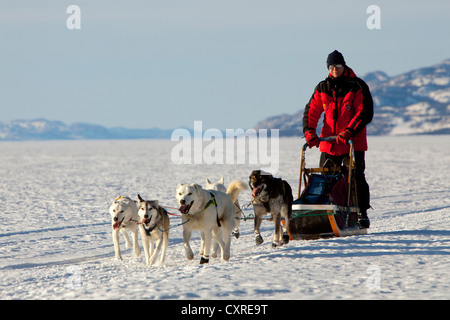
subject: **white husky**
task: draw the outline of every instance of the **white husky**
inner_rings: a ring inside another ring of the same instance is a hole
[[[160,207],[157,200],[151,201],[144,201],[138,193],[138,211],[140,228],[144,250],[146,258],[146,262],[148,266],[152,266],[155,262],[160,252],[161,252],[160,265],[164,265],[166,250],[168,246],[170,222],[167,212],[164,208]],[[156,251],[154,246],[156,240]]]
[[[238,239],[240,234],[239,229],[242,211],[241,210],[239,202],[238,197],[240,193],[248,188],[247,184],[243,181],[236,180],[231,182],[227,190],[224,184],[224,177],[220,177],[222,178],[216,183],[212,183],[209,179],[206,179],[206,189],[211,190],[215,190],[223,192],[229,195],[235,205],[235,211],[234,228],[232,234]]]
[[[141,250],[138,244],[138,216],[136,204],[133,200],[128,197],[119,197],[110,205],[109,211],[112,221],[112,235],[115,251],[115,258],[122,259],[120,252],[119,239],[119,230],[125,238],[127,248],[131,248],[132,244],[125,230],[129,230],[132,234],[133,246],[133,251],[136,257],[140,256]]]
[[[204,233],[204,238],[202,237],[200,253],[202,256],[200,262],[201,264],[209,262],[209,255],[211,247],[211,235],[220,246],[223,260],[229,260],[230,256],[231,231],[234,225],[234,205],[230,197],[223,192],[212,190],[206,190],[197,184],[178,184],[176,190],[176,198],[180,207],[179,210],[182,214],[183,232],[183,238],[187,259],[192,260],[194,255],[189,243],[192,235],[192,231],[198,230]]]

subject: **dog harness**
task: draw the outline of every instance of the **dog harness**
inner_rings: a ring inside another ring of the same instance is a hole
[[[217,206],[216,200],[214,195],[211,191],[210,193],[210,197],[211,196],[210,200],[208,201],[203,209],[193,214],[194,215],[201,213],[208,209],[211,205],[214,205],[216,208],[216,219],[218,227],[221,227],[221,224],[219,218]]]
[[[145,224],[143,224],[144,230],[147,236],[150,236],[152,231],[156,228],[156,225],[152,227],[149,229],[148,230],[145,226]]]

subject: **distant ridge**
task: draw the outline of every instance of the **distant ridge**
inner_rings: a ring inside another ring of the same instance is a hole
[[[0,122],[0,140],[14,141],[29,140],[71,140],[94,139],[170,139],[173,130],[167,130],[155,128],[145,129],[108,128],[98,125],[83,123],[76,123],[68,125],[60,121],[54,121],[43,119],[36,119],[32,120],[19,120]]]
[[[374,100],[374,119],[367,129],[369,135],[399,135],[422,134],[450,134],[450,58],[439,64],[434,65],[430,67],[422,68],[391,77],[381,71],[371,72],[361,77],[369,84]],[[297,136],[302,135],[302,125],[303,109],[293,114],[285,114],[272,116],[256,124],[255,129],[280,129],[280,136]]]
[[[371,72],[361,77],[369,84],[374,100],[374,119],[367,129],[369,135],[400,135],[423,134],[450,134],[450,58],[438,64],[404,73],[400,75],[391,77],[381,71]],[[32,120],[17,120],[0,122],[0,141],[41,140],[70,140],[93,139],[170,139],[173,130],[156,128],[144,129],[108,128],[98,125],[86,123],[75,123],[68,125],[62,122],[43,119],[36,119]],[[275,115],[257,123],[254,129],[278,129],[280,136],[302,136],[302,126],[303,108],[293,114],[287,114]]]

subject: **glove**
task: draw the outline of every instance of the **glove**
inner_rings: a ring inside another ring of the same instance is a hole
[[[349,143],[347,142],[353,138],[353,135],[349,129],[346,129],[340,133],[339,134],[336,138],[336,143],[339,144],[345,144]]]
[[[315,147],[319,147],[320,142],[318,137],[314,129],[313,131],[312,129],[305,132],[305,138],[309,148]]]

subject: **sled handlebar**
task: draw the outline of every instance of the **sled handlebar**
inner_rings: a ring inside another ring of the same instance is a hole
[[[319,141],[323,142],[321,141],[335,142],[337,138],[337,136],[330,136],[328,137],[321,137],[320,136]],[[305,150],[308,146],[308,144],[306,143],[304,144],[302,149]],[[348,144],[352,144],[352,142],[354,141],[350,140],[349,139]]]
[[[319,138],[319,141],[336,141],[337,136],[332,136],[328,137],[323,137]]]

